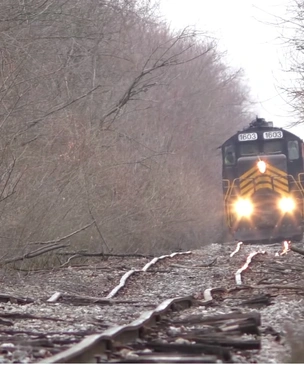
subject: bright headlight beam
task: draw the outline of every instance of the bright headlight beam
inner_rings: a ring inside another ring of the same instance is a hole
[[[282,198],[279,202],[279,206],[280,210],[284,213],[287,213],[291,212],[295,209],[296,205],[294,200],[290,197],[284,197],[286,198]]]
[[[235,211],[239,217],[249,217],[251,214],[253,210],[253,207],[251,202],[247,199],[239,199],[239,200],[235,202],[234,207]]]
[[[261,161],[258,161],[257,165],[258,169],[261,173],[265,173],[266,171],[266,163],[264,161],[260,160]]]

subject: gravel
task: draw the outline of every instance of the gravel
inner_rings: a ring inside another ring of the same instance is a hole
[[[144,311],[152,309],[165,299],[179,296],[192,295],[198,299],[200,305],[192,307],[184,313],[211,315],[240,311],[258,310],[262,316],[262,350],[250,351],[250,355],[239,352],[233,358],[235,362],[273,363],[284,361],[290,354],[290,338],[302,336],[303,318],[304,271],[303,256],[290,251],[285,255],[281,255],[281,244],[273,245],[241,245],[240,250],[230,258],[230,254],[236,249],[236,244],[221,244],[213,243],[186,255],[181,255],[159,261],[146,272],[135,273],[127,281],[126,286],[118,291],[110,305],[103,304],[75,305],[73,296],[106,297],[118,284],[123,274],[132,269],[141,270],[151,259],[139,258],[111,259],[94,264],[86,268],[73,267],[52,271],[25,273],[6,271],[0,273],[3,294],[19,297],[29,297],[35,300],[32,304],[18,305],[12,300],[6,303],[2,302],[0,319],[11,322],[11,325],[0,324],[0,362],[36,362],[68,347],[73,344],[56,345],[56,340],[73,339],[79,342],[81,335],[67,336],[66,332],[98,333],[111,326],[125,324],[136,318]],[[250,306],[241,306],[240,301],[262,294],[271,294],[272,305]],[[241,274],[242,286],[236,285],[235,273],[244,265],[249,254],[256,251],[260,253],[253,257],[248,269]],[[55,342],[55,348],[40,346],[24,345],[25,341],[33,341],[38,338],[44,338]],[[45,301],[57,292],[71,296],[71,303],[63,302],[49,303]],[[204,291],[209,288],[220,288],[224,290],[213,294],[213,303],[205,306]],[[31,315],[42,318],[20,318],[20,315]],[[16,331],[25,331],[23,335]],[[285,288],[291,286],[299,289]],[[45,337],[37,335],[44,333]]]

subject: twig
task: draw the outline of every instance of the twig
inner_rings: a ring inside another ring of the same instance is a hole
[[[81,257],[81,255],[77,254],[75,254],[68,258],[69,259],[58,267],[58,268],[62,268],[71,262],[72,259],[79,257]]]
[[[36,119],[29,122],[28,121],[28,125],[27,129],[28,129],[34,126],[38,123],[42,121],[47,117],[66,108],[71,105],[86,97],[92,93],[96,90],[101,87],[101,85],[97,85],[97,86],[88,91],[84,94],[52,110],[48,112],[44,115],[41,117]]]

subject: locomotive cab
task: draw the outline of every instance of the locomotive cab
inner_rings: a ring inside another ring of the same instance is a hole
[[[227,140],[222,146],[223,166],[222,170],[225,213],[226,223],[235,239],[243,241],[251,241],[285,239],[293,239],[300,240],[303,235],[303,204],[304,200],[303,147],[302,139],[293,134],[280,128],[273,127],[272,123],[258,117],[246,129],[238,132]]]

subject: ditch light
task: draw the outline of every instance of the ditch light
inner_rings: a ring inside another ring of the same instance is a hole
[[[236,213],[239,217],[250,217],[253,211],[253,206],[249,199],[238,199],[234,204],[234,209]]]
[[[296,205],[294,199],[290,197],[285,197],[280,200],[279,201],[279,208],[282,212],[283,213],[289,213],[293,212],[296,207]]]

